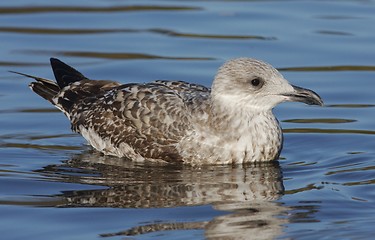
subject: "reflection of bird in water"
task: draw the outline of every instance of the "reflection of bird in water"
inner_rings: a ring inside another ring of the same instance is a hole
[[[69,196],[69,206],[84,206],[87,202],[88,206],[97,206],[118,207],[137,208],[166,207],[186,205],[200,205],[210,203],[253,201],[270,201],[278,199],[283,193],[284,189],[281,179],[281,170],[277,162],[265,163],[241,167],[231,167],[207,166],[200,168],[179,165],[161,166],[155,164],[145,165],[137,165],[125,160],[121,160],[105,156],[101,157],[90,153],[88,156],[84,154],[75,159],[69,161],[68,166],[78,169],[91,167],[100,173],[100,177],[84,177],[79,179],[80,183],[110,186],[110,189],[66,193],[65,197]],[[73,174],[71,181],[77,182],[77,176]],[[48,167],[45,171],[61,171]],[[111,201],[112,195],[117,197]]]
[[[56,59],[51,58],[51,63],[57,83],[50,80],[23,74],[36,80],[30,84],[33,91],[49,101],[63,112],[70,119],[73,130],[82,134],[94,148],[107,155],[129,158],[136,161],[144,161],[183,162],[193,164],[241,163],[273,160],[278,158],[282,147],[282,133],[278,122],[272,112],[272,108],[283,101],[297,101],[309,104],[323,105],[321,98],[313,91],[290,85],[277,70],[265,62],[248,58],[241,58],[228,61],[219,70],[210,89],[200,85],[179,81],[168,81],[160,80],[145,84],[121,84],[111,81],[96,81],[90,80],[71,67]]]
[[[38,172],[59,177],[63,181],[93,185],[105,186],[103,189],[72,191],[65,191],[61,194],[52,197],[60,199],[58,207],[101,207],[135,209],[189,207],[197,207],[209,205],[219,211],[220,215],[206,221],[184,221],[182,217],[179,222],[170,221],[154,222],[152,216],[149,224],[133,222],[133,227],[118,232],[102,233],[102,237],[119,235],[128,236],[140,235],[160,231],[199,229],[203,230],[207,239],[225,236],[229,239],[239,239],[254,235],[254,239],[272,239],[282,232],[282,225],[286,221],[274,216],[282,214],[286,208],[274,202],[282,196],[284,191],[281,170],[277,162],[263,163],[231,167],[223,166],[204,166],[199,168],[181,165],[174,165],[162,166],[155,164],[140,164],[112,157],[104,156],[90,152],[90,153],[77,156],[61,166],[48,166]],[[194,208],[190,208],[189,212],[194,211]]]

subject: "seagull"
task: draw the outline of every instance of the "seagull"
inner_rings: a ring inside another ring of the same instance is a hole
[[[148,161],[168,163],[184,163],[193,165],[216,164],[238,164],[278,160],[283,144],[282,130],[272,110],[277,104],[288,101],[301,102],[310,105],[324,105],[321,97],[311,90],[291,85],[276,69],[266,62],[250,58],[239,58],[227,61],[219,69],[210,88],[197,84],[179,81],[158,80],[143,84],[135,83],[122,84],[118,82],[105,80],[91,80],[72,67],[55,58],[51,58],[50,61],[56,81],[17,72],[12,72],[34,79],[29,86],[37,94],[51,103],[65,114],[70,121],[72,130],[82,135],[93,148],[105,154],[140,162]]]

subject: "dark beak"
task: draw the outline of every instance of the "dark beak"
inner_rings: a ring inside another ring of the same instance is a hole
[[[319,95],[313,91],[308,89],[306,89],[292,85],[294,89],[294,91],[290,93],[284,94],[283,95],[287,97],[287,101],[302,102],[309,105],[316,105],[323,106],[323,101]]]

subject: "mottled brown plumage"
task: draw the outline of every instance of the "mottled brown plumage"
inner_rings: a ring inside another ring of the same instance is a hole
[[[171,81],[159,80],[144,84],[122,84],[112,81],[100,81],[90,80],[73,68],[56,59],[51,58],[51,64],[57,82],[29,75],[21,74],[36,80],[30,84],[32,90],[59,108],[71,121],[73,131],[80,133],[94,148],[108,155],[127,157],[136,161],[146,161],[181,162],[193,164],[211,164],[238,163],[273,160],[278,157],[282,147],[282,134],[278,123],[272,112],[272,108],[282,101],[300,101],[309,104],[322,105],[320,97],[313,91],[292,86],[284,79],[278,71],[268,64],[254,59],[242,58],[229,61],[220,68],[213,83],[212,90],[203,86],[180,81]]]

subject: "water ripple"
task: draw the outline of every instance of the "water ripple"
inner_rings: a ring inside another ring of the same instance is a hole
[[[278,68],[278,70],[283,71],[306,72],[327,72],[333,71],[331,72],[342,71],[375,71],[375,66],[362,66],[346,65],[342,65],[340,66],[323,66],[303,67],[292,67],[282,68]]]
[[[179,32],[171,30],[158,28],[156,29],[144,29],[146,30],[138,29],[77,29],[79,28],[69,29],[44,28],[36,27],[0,27],[0,32],[5,32],[25,34],[34,34],[57,35],[67,35],[72,34],[76,35],[91,34],[121,33],[142,33],[146,32],[151,33],[176,37],[191,38],[214,39],[221,39],[226,40],[230,39],[241,40],[247,40],[251,39],[258,40],[277,40],[277,37],[268,37],[256,35],[233,35],[211,34],[193,33]]]
[[[18,62],[4,61],[0,61],[0,66],[13,66],[17,67],[32,66],[40,66],[47,65],[46,63],[42,63],[26,62]]]
[[[204,57],[179,57],[163,56],[147,54],[138,53],[118,52],[100,52],[78,51],[55,51],[33,50],[21,50],[16,52],[35,55],[34,54],[42,55],[55,56],[60,56],[83,57],[91,58],[106,59],[119,60],[130,59],[157,59],[178,60],[215,60],[214,58]]]
[[[340,31],[326,30],[318,30],[320,31],[316,31],[316,33],[326,35],[331,35],[346,36],[354,36],[354,34],[347,32]]]
[[[325,105],[325,107],[338,108],[370,108],[375,107],[375,104],[332,104],[330,105]]]
[[[21,7],[0,7],[0,14],[23,14],[46,13],[60,13],[67,12],[72,13],[70,12],[89,13],[96,13],[120,12],[143,11],[193,11],[202,10],[202,8],[196,7],[171,6],[145,5],[135,5],[131,6],[125,6],[103,7],[98,7],[76,6],[55,6]]]
[[[286,133],[315,133],[334,134],[360,134],[371,135],[375,135],[375,131],[371,130],[367,130],[349,129],[330,129],[310,128],[292,128],[290,129],[283,129],[283,132]]]
[[[326,123],[330,124],[345,123],[355,122],[358,120],[348,119],[330,118],[325,119],[321,118],[316,118],[318,119],[292,119],[284,120],[281,122],[298,123]]]

